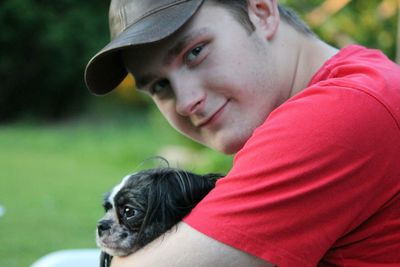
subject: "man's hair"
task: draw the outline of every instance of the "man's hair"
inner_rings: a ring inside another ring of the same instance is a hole
[[[222,5],[232,12],[236,19],[250,32],[254,31],[255,28],[248,15],[248,5],[247,0],[211,0],[218,4]],[[314,35],[311,29],[307,26],[305,22],[303,22],[293,10],[278,3],[278,7],[280,15],[283,20],[294,28],[301,33],[308,35]]]

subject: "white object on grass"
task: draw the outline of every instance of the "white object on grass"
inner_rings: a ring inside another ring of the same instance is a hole
[[[71,250],[64,250],[53,252],[42,257],[35,262],[31,267],[98,267],[100,263],[100,249],[73,249]]]
[[[5,212],[5,208],[4,207],[0,205],[0,217],[4,216]]]

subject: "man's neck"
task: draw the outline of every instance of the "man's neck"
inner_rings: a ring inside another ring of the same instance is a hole
[[[285,76],[279,78],[286,81],[285,87],[288,88],[287,93],[287,99],[295,95],[307,87],[308,84],[314,75],[322,66],[325,62],[338,52],[339,50],[327,44],[314,36],[305,35],[304,33],[300,33],[291,26],[282,21],[279,27],[279,31],[273,44],[277,50],[278,62],[278,68],[282,69]]]
[[[317,38],[306,38],[304,39],[305,43],[301,52],[297,69],[298,75],[299,76],[298,83],[294,85],[294,90],[297,90],[296,93],[307,87],[308,84],[317,71],[321,68],[323,64],[338,52],[338,49],[335,48]]]
[[[310,81],[317,71],[321,68],[323,64],[338,52],[339,50],[322,41],[316,37],[311,36],[307,36],[300,34],[299,41],[299,46],[297,62],[293,83],[292,89],[291,96],[293,96],[301,91],[306,88]]]

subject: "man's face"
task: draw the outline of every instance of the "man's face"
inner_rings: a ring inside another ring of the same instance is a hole
[[[182,29],[168,38],[156,43],[125,50],[122,55],[128,70],[135,75],[138,88],[149,93],[162,113],[174,128],[198,142],[227,154],[236,153],[250,137],[256,127],[263,123],[269,113],[286,99],[287,95],[279,87],[277,75],[274,65],[275,58],[272,51],[268,52],[268,43],[258,29],[250,34],[233,16],[230,12],[218,6],[206,3],[191,21]]]

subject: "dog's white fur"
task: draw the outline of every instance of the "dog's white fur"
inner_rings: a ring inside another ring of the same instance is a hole
[[[135,238],[135,234],[128,239],[124,240],[115,239],[114,235],[107,235],[107,237],[100,237],[96,229],[96,244],[106,252],[111,255],[118,256],[126,256],[129,252],[130,245],[130,241]],[[112,209],[107,212],[103,218],[104,219],[108,219],[116,222],[118,221],[117,216],[118,218],[117,211],[115,205],[115,198],[118,193],[126,184],[130,177],[137,173],[133,173],[125,176],[120,183],[115,186],[106,200],[112,205]],[[108,247],[111,244],[116,243],[117,241],[119,244],[119,248]],[[128,250],[121,250],[121,248],[128,248]],[[107,238],[107,240],[104,239]]]
[[[112,205],[115,210],[115,205],[114,201],[115,197],[120,190],[124,187],[126,183],[132,175],[136,174],[137,173],[134,173],[124,176],[121,182],[115,186],[111,192],[110,197],[109,195],[108,200]]]

